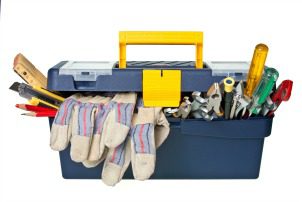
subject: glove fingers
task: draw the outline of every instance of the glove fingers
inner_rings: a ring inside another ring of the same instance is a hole
[[[131,149],[130,141],[130,137],[126,139],[127,140],[118,146],[118,147],[114,148],[110,148],[103,167],[102,176],[102,181],[106,184],[112,186],[113,186],[119,182],[122,178],[130,163]]]
[[[61,151],[65,149],[68,145],[70,140],[70,136],[68,134],[69,129],[69,125],[61,125],[53,124],[52,127],[50,139],[50,146],[53,150],[57,151]]]
[[[156,148],[160,146],[164,141],[168,135],[169,131],[169,124],[165,117],[165,116],[159,107],[153,107],[147,108],[143,107],[143,101],[138,99],[137,105],[138,109],[138,113],[133,116],[131,132],[131,158],[133,174],[135,179],[141,180],[145,180],[151,177],[153,173],[155,168],[156,158]],[[159,124],[162,126],[155,126]]]
[[[100,159],[91,161],[92,160],[86,160],[81,163],[87,168],[92,168],[97,166],[102,162],[104,161],[107,155],[108,151],[109,150],[105,148],[103,153]]]
[[[130,136],[124,141],[126,141],[125,156],[125,161],[120,174],[119,181],[123,178],[124,174],[128,168],[130,164],[131,160],[131,138]]]
[[[157,125],[155,127],[155,133],[154,131],[155,137],[155,144],[156,148],[159,148],[166,139],[168,137],[170,130],[169,123],[164,114],[161,110],[160,112],[157,121]]]
[[[96,161],[100,159],[103,154],[104,150],[105,150],[104,137],[103,129],[104,123],[108,115],[109,111],[109,105],[107,105],[99,104],[95,120],[94,129],[91,146],[88,158],[89,161]]]
[[[98,134],[94,134],[92,138],[92,140],[89,153],[87,160],[92,161],[96,161],[100,159],[103,155],[106,149],[104,142],[104,139],[102,135]]]
[[[69,144],[71,131],[70,128],[71,120],[73,113],[73,109],[76,104],[75,96],[76,97],[81,95],[77,94],[73,96],[66,99],[62,104],[57,113],[55,118],[51,129],[50,142],[50,146],[53,150],[60,151],[64,150],[68,145]]]
[[[135,103],[136,101],[136,94],[134,93],[119,93],[121,94],[116,94],[116,95],[112,100],[110,104],[111,109],[105,122],[104,125],[105,141],[105,145],[109,147],[110,148],[115,148],[123,142],[129,132]]]
[[[101,142],[101,138],[100,134],[94,134],[92,138],[89,154],[87,160],[91,161],[95,161],[99,160],[103,152],[104,151],[100,149]]]
[[[96,109],[94,104],[90,103],[81,103],[75,110],[74,123],[73,132],[71,140],[71,144],[70,155],[72,160],[76,162],[82,162],[87,159],[88,156],[91,143],[91,139],[93,131],[94,119],[94,117]]]
[[[131,158],[133,174],[135,179],[141,180],[145,180],[149,178],[153,174],[155,167],[156,156],[156,152],[154,134],[154,125],[151,123],[147,123],[145,124],[138,124],[134,126],[131,130]]]

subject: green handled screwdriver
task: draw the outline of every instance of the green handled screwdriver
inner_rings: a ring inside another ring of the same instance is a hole
[[[250,115],[253,114],[257,115],[258,114],[260,113],[261,109],[261,105],[265,103],[266,99],[270,94],[279,76],[279,74],[277,70],[273,68],[265,68],[264,73],[261,80],[253,94],[252,99],[252,104],[250,108],[249,109]]]

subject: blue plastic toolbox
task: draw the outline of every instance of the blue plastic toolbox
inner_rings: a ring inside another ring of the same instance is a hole
[[[257,178],[259,174],[264,138],[271,134],[272,118],[262,117],[252,117],[247,120],[232,120],[216,119],[210,122],[199,119],[185,119],[169,118],[171,131],[167,140],[157,151],[156,167],[155,172],[152,177],[154,179],[250,179]],[[213,64],[209,65],[205,64],[203,69],[195,69],[195,62],[181,61],[167,61],[137,61],[127,62],[127,69],[118,68],[118,63],[112,63],[112,69],[106,69],[98,68],[99,72],[93,71],[93,67],[98,64],[92,63],[89,69],[81,68],[81,62],[77,63],[75,70],[81,69],[81,71],[63,71],[61,68],[69,62],[64,61],[51,68],[48,73],[48,89],[68,94],[76,92],[114,92],[131,91],[142,92],[142,80],[143,70],[148,69],[156,69],[169,70],[174,69],[181,70],[181,92],[206,91],[213,82],[220,82],[225,76],[221,68],[215,70],[210,68]],[[70,158],[69,147],[65,150],[60,152],[60,156],[62,172],[63,177],[67,179],[100,179],[102,165],[92,168],[85,168],[82,164],[73,162]],[[245,77],[246,70],[238,71],[227,72],[239,80]],[[124,177],[125,178],[133,178],[130,166]],[[218,63],[217,66],[223,66],[229,63]],[[53,119],[50,119],[51,126]]]

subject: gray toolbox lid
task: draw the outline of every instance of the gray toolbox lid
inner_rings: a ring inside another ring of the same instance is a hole
[[[114,61],[69,61],[63,65],[59,70],[59,75],[72,75],[75,81],[96,81],[96,80],[99,75],[112,75],[112,68],[114,67],[116,62]]]
[[[245,80],[246,80],[247,75],[249,70],[250,64],[250,62],[240,61],[207,61],[209,62],[205,62],[212,71],[212,76],[220,76],[231,77],[235,79],[236,81]]]

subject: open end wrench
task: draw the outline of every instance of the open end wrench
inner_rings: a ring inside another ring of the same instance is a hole
[[[208,101],[206,101],[208,100],[201,97],[201,92],[197,91],[194,91],[192,94],[192,96],[194,100],[191,104],[191,111],[195,111],[199,109],[202,106],[206,106]]]
[[[233,104],[231,109],[230,118],[231,119],[233,119],[236,109],[242,104],[239,102],[242,98],[244,93],[244,85],[242,79],[237,85],[235,89],[235,91],[233,99]]]
[[[230,119],[234,119],[232,118],[234,117],[236,108],[239,106],[239,100],[241,99],[241,95],[237,95],[239,94],[235,95],[234,95],[233,99],[233,103],[230,114]]]
[[[246,112],[247,108],[250,104],[251,103],[251,99],[249,99],[249,98],[245,96],[241,98],[238,102],[239,103],[237,109],[236,107],[235,116],[236,118],[239,114],[241,112],[242,117]]]
[[[191,112],[191,102],[189,101],[189,97],[184,97],[183,102],[180,104],[179,109],[177,112],[172,115],[175,117],[182,117],[180,118],[184,119],[188,117],[190,112]]]

